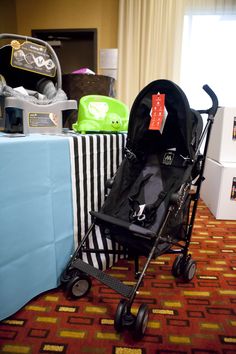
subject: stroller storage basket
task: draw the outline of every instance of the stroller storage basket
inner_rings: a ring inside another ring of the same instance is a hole
[[[53,49],[48,43],[36,38],[22,36],[15,34],[0,34],[0,40],[11,39],[11,43],[3,46],[0,50],[0,102],[1,106],[0,123],[0,130],[9,133],[62,133],[63,122],[70,111],[77,110],[77,102],[74,100],[68,100],[66,95],[62,89],[62,81],[60,64],[56,54]]]

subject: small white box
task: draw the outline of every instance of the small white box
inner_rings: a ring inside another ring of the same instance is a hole
[[[232,162],[236,163],[236,107],[220,107],[217,112],[214,121],[212,128],[208,149],[207,156],[212,159],[221,162]]]
[[[106,49],[100,49],[100,69],[117,69],[118,65],[118,49],[116,48],[108,48]]]
[[[201,189],[201,198],[214,215],[216,219],[231,220],[236,220],[236,163],[220,163],[207,157],[204,174],[205,179],[202,184]]]

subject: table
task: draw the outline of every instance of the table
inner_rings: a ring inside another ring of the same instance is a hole
[[[105,184],[106,180],[113,176],[121,162],[123,158],[123,155],[127,134],[95,134],[93,135],[76,135],[70,139],[70,150],[72,173],[72,192],[74,216],[74,222],[75,246],[77,246],[78,242],[85,234],[91,223],[91,217],[89,213],[90,210],[99,210],[104,201],[105,193]],[[100,269],[107,269],[118,260],[118,255],[93,254],[95,253],[88,254],[84,253],[82,258],[83,260]],[[102,249],[115,249],[120,250],[120,246],[112,241],[101,237],[99,228],[95,226],[95,230],[91,234],[88,241],[87,246]]]
[[[0,292],[0,320],[4,319],[17,311],[31,299],[40,293],[58,286],[60,275],[74,250],[90,223],[89,210],[97,210],[102,204],[104,200],[104,183],[106,179],[113,175],[122,159],[122,152],[126,138],[124,134],[109,134],[80,135],[70,134],[58,136],[35,134],[23,137],[11,137],[4,135],[0,135]],[[111,261],[97,257],[89,260],[99,267],[107,267]],[[99,240],[99,236],[94,233],[88,241],[102,247],[103,241]]]

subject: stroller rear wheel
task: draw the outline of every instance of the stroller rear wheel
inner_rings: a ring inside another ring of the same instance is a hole
[[[141,304],[140,308],[139,308],[137,316],[134,327],[134,335],[135,339],[139,340],[140,339],[144,336],[145,332],[148,322],[148,308],[147,304]]]
[[[183,272],[183,279],[188,282],[192,280],[196,272],[196,267],[197,269],[196,262],[194,260],[190,259],[188,259],[185,265]]]
[[[77,299],[82,297],[86,295],[89,291],[91,287],[91,279],[85,274],[79,273],[81,274],[78,274],[67,283],[66,288],[66,292],[68,297]]]
[[[173,264],[172,269],[172,275],[177,278],[181,278],[180,277],[185,281],[188,282],[192,280],[196,272],[196,262],[188,256],[186,260],[182,253],[181,254],[177,256]]]
[[[125,327],[129,327],[132,326],[135,320],[135,316],[131,314],[130,310],[128,307],[128,301],[124,299],[121,299],[117,307],[117,308],[114,321],[114,327],[117,332],[121,332]]]
[[[181,276],[182,274],[183,265],[184,261],[183,254],[181,254],[176,257],[172,266],[172,270],[171,271],[173,276],[177,278]]]

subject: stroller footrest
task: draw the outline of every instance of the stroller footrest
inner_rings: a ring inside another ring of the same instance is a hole
[[[118,293],[125,297],[129,298],[131,294],[133,287],[131,286],[126,285],[119,280],[115,278],[114,278],[100,270],[85,262],[80,259],[78,259],[73,263],[73,267],[82,271],[93,277],[109,287]]]

